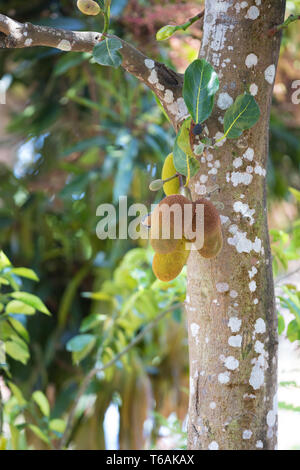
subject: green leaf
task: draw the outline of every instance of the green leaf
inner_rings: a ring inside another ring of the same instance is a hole
[[[60,434],[63,434],[65,430],[66,426],[66,424],[64,420],[60,419],[52,419],[49,424],[49,428],[53,431]]]
[[[6,313],[13,314],[32,315],[36,312],[35,308],[34,308],[27,304],[21,301],[17,300],[12,300],[7,304],[6,309]]]
[[[31,424],[28,425],[28,426],[35,435],[44,442],[48,444],[50,443],[48,436],[40,429],[35,425]]]
[[[173,150],[173,157],[174,165],[178,173],[179,173],[187,177],[193,177],[199,170],[199,162],[192,156],[191,151],[189,146],[189,142],[185,141],[187,133],[187,129],[185,123],[184,123],[178,133],[175,142]],[[181,147],[188,151],[188,155],[183,151]]]
[[[36,296],[32,294],[30,294],[26,292],[13,292],[15,293],[11,293],[11,296],[16,299],[21,301],[26,304],[47,315],[51,315],[49,311],[42,301]]]
[[[18,403],[21,407],[25,406],[27,403],[21,391],[16,385],[9,381],[8,380],[8,385],[13,395],[16,399]]]
[[[77,364],[85,358],[92,350],[93,349],[96,342],[96,337],[95,337],[81,350],[72,352],[72,359],[74,364]]]
[[[11,271],[12,273],[17,275],[18,276],[27,278],[35,281],[39,281],[39,279],[38,277],[33,270],[26,268],[22,268],[13,268]]]
[[[289,324],[287,330],[287,335],[288,339],[292,342],[299,340],[300,340],[300,329],[297,321],[296,320],[292,320]]]
[[[280,314],[278,314],[278,333],[280,336],[283,332],[285,328],[285,322],[283,316]]]
[[[32,395],[32,397],[33,401],[37,404],[41,411],[44,416],[49,417],[50,415],[50,407],[49,402],[47,398],[42,391],[35,391]]]
[[[10,341],[5,342],[5,351],[9,356],[25,365],[27,363],[30,356],[28,348],[26,344],[20,339],[13,338],[15,339]]]
[[[224,118],[224,137],[231,139],[235,139],[241,136],[243,131],[250,128],[255,125],[258,120],[260,116],[260,110],[254,98],[251,94],[245,93],[238,96],[233,104],[226,112]]]
[[[15,331],[28,343],[30,341],[30,337],[28,332],[21,322],[14,318],[10,317],[9,318],[9,322],[12,326]]]
[[[3,251],[0,251],[0,270],[1,270],[6,267],[11,266],[11,264],[9,260],[6,255],[5,255]]]
[[[197,59],[186,69],[184,77],[183,96],[187,107],[195,123],[201,123],[209,117],[212,111],[214,102],[214,97],[219,88],[219,79],[213,67],[204,59]]]
[[[85,333],[85,332],[90,330],[96,327],[101,323],[106,320],[107,316],[102,314],[91,314],[83,320],[81,324],[80,331],[81,333]]]
[[[297,201],[298,202],[300,202],[300,191],[297,190],[297,189],[290,187],[289,186],[289,190],[293,195]]]
[[[193,156],[193,153],[190,144],[190,136],[191,118],[187,118],[183,123],[178,133],[177,139],[177,143],[180,148],[186,155]]]
[[[67,344],[66,349],[71,352],[77,352],[82,350],[90,343],[95,341],[95,337],[94,335],[86,334],[81,334],[83,335],[78,335],[69,340]]]
[[[101,65],[108,66],[112,66],[116,68],[122,64],[122,55],[118,52],[122,47],[122,43],[119,39],[115,38],[106,38],[95,46],[93,50],[93,57],[96,62]]]

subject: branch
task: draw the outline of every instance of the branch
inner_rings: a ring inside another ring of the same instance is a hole
[[[278,285],[284,280],[290,277],[299,272],[300,272],[300,267],[298,267],[298,268],[277,278],[275,281],[275,285],[277,286]]]
[[[165,65],[149,58],[133,46],[122,39],[118,38],[122,43],[121,53],[123,58],[122,67],[145,84],[157,95],[170,119],[175,129],[177,129],[180,123],[188,114],[182,95],[183,76],[170,69]],[[84,52],[92,53],[95,45],[104,38],[100,32],[91,32],[71,31],[50,27],[35,25],[28,23],[21,23],[6,16],[0,13],[0,48],[12,49],[17,48],[25,48],[37,46],[53,47],[63,51]],[[110,35],[105,35],[111,38],[116,36]]]
[[[66,428],[60,442],[59,446],[59,450],[63,449],[66,445],[68,441],[75,417],[76,408],[80,399],[85,392],[89,384],[94,377],[98,374],[102,372],[110,367],[116,363],[120,358],[126,354],[137,344],[143,339],[146,334],[150,331],[169,313],[173,311],[182,306],[182,303],[177,303],[162,312],[151,322],[137,335],[133,339],[128,345],[113,358],[107,363],[100,368],[95,368],[90,371],[83,381],[79,389],[75,398],[68,417],[67,421]]]
[[[283,29],[287,27],[293,22],[299,20],[300,20],[300,15],[290,15],[282,24],[275,26],[268,31],[268,35],[270,36],[274,36],[277,33]]]

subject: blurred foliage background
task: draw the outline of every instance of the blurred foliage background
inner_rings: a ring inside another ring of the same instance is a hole
[[[64,53],[56,49],[35,48],[0,51],[0,87],[6,91],[6,105],[0,106],[0,246],[14,266],[32,268],[40,282],[14,271],[4,258],[1,267],[3,292],[28,292],[41,299],[52,315],[22,313],[8,317],[16,322],[8,326],[2,318],[4,340],[20,344],[23,332],[23,353],[8,355],[9,370],[4,368],[1,385],[3,404],[0,410],[0,448],[56,448],[65,428],[66,417],[81,381],[94,366],[100,368],[111,360],[162,311],[173,310],[144,335],[143,339],[111,367],[96,375],[79,401],[68,443],[71,449],[104,449],[110,446],[114,435],[120,449],[181,447],[185,445],[184,423],[188,404],[188,363],[187,340],[183,311],[180,305],[185,299],[185,273],[170,284],[164,285],[155,279],[151,269],[152,252],[143,240],[100,240],[96,237],[97,207],[104,202],[117,204],[119,196],[128,195],[128,204],[142,202],[149,206],[161,198],[162,194],[149,193],[148,184],[160,174],[163,160],[169,152],[174,134],[150,91],[122,69],[109,69],[95,64],[88,53]],[[293,84],[300,76],[300,42],[299,23],[294,23],[284,33],[271,117],[268,192],[275,276],[282,277],[291,265],[298,268],[300,237],[299,194],[289,192],[289,186],[300,190],[300,105],[292,103]],[[180,24],[200,11],[203,1],[183,1],[119,0],[112,2],[112,30],[119,36],[131,42],[151,56],[181,71],[196,57],[201,40],[201,29],[197,23],[185,33],[172,37],[170,41],[157,44],[155,32],[166,23]],[[102,31],[102,17],[84,17],[77,9],[73,0],[0,1],[0,11],[19,20],[69,29]],[[291,313],[296,325],[286,327],[284,316],[280,314],[280,332],[296,342],[300,339],[300,301],[297,287],[287,284],[286,292],[280,292],[278,302]],[[300,1],[289,1],[288,13],[300,12]]]

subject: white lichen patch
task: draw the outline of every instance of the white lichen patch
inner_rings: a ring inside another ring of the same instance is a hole
[[[62,40],[61,40],[57,46],[58,49],[65,51],[70,51],[72,48],[70,41],[64,39]]]
[[[258,272],[256,267],[254,265],[251,270],[248,271],[249,278],[252,279],[257,273]]]
[[[252,431],[250,430],[244,430],[243,433],[243,439],[246,440],[250,439],[252,435]]]
[[[218,379],[219,383],[223,384],[227,384],[230,380],[230,373],[228,372],[223,372],[225,373],[221,373],[218,375]]]
[[[263,442],[261,440],[257,440],[259,441],[256,441],[256,448],[261,449],[263,448]]]
[[[258,62],[258,57],[253,53],[249,53],[251,54],[247,55],[245,62],[246,66],[249,68],[256,66]]]
[[[260,363],[257,362],[254,366],[251,372],[251,375],[249,381],[250,384],[254,390],[258,390],[264,383],[264,370]]]
[[[245,1],[244,1],[240,3],[237,3],[234,5],[237,13],[240,13],[241,9],[246,8],[248,5],[249,4]]]
[[[169,104],[173,102],[174,100],[174,95],[172,91],[168,89],[165,92],[164,97],[164,101]]]
[[[257,6],[251,6],[248,10],[246,15],[245,17],[246,19],[255,20],[259,17],[260,13],[259,8],[258,10]]]
[[[232,183],[234,187],[238,186],[240,184],[248,185],[252,182],[253,178],[254,177],[250,174],[246,172],[232,172],[230,178]]]
[[[242,321],[237,317],[232,317],[229,319],[228,326],[231,330],[234,333],[239,331],[240,330]]]
[[[228,344],[232,347],[236,348],[240,348],[242,343],[242,336],[240,335],[232,335],[234,336],[230,336],[228,340]]]
[[[32,39],[28,38],[24,41],[26,42],[23,44],[27,47],[29,47],[32,43],[33,42]]]
[[[217,283],[216,286],[217,291],[221,293],[227,292],[229,289],[229,285],[226,283]]]
[[[260,165],[256,165],[254,169],[254,172],[258,175],[265,177],[266,175],[266,170],[261,167]]]
[[[213,409],[212,410],[216,408],[216,404],[213,400],[213,402],[211,402],[209,406],[211,408],[209,409]]]
[[[230,297],[233,298],[233,299],[238,297],[238,295],[237,291],[233,290],[231,290],[230,293]]]
[[[249,204],[245,204],[240,201],[236,201],[233,206],[234,211],[238,213],[241,213],[242,216],[245,217],[249,218],[250,222],[250,225],[253,225],[254,221],[253,214],[254,216],[255,210],[256,209],[250,209],[248,205]]]
[[[250,253],[253,249],[256,253],[260,253],[262,249],[261,244],[261,240],[256,237],[255,241],[253,242],[247,238],[247,234],[248,233],[237,230],[234,234],[234,236],[227,239],[228,244],[234,246],[239,253]]]
[[[256,353],[260,354],[264,354],[265,350],[264,349],[264,344],[258,340],[255,343],[254,349]]]
[[[274,64],[273,64],[268,67],[267,68],[264,73],[265,79],[268,83],[272,85],[273,83],[274,82],[276,69]]]
[[[257,286],[255,281],[254,280],[249,283],[249,289],[251,293],[252,291],[252,293],[256,290]]]
[[[245,152],[243,155],[244,158],[250,161],[252,161],[254,157],[254,151],[253,149],[249,147]]]
[[[225,110],[229,108],[233,103],[233,99],[229,94],[225,92],[226,93],[220,93],[218,99],[217,103],[218,107],[222,110]]]
[[[145,66],[149,69],[153,69],[155,65],[155,62],[151,59],[145,59],[144,64],[145,62]]]
[[[220,215],[221,224],[223,225],[227,223],[228,222],[230,222],[230,220],[228,216]]]
[[[242,158],[238,157],[233,160],[233,164],[234,168],[238,168],[242,166],[243,163]]]
[[[266,331],[266,326],[265,321],[261,318],[260,318],[256,320],[255,327],[255,334],[264,334]]]
[[[189,116],[189,113],[183,98],[181,97],[175,101],[167,106],[169,112],[174,115],[176,116],[176,121],[179,122],[183,120]]]
[[[258,86],[254,83],[253,82],[250,86],[249,90],[251,95],[254,96],[256,96],[258,92]]]
[[[155,69],[152,69],[151,73],[148,78],[148,82],[151,84],[156,85],[154,84],[158,83],[158,78],[157,73]]]
[[[217,442],[216,441],[212,441],[208,446],[208,450],[219,450],[219,446]]]
[[[236,370],[239,366],[239,361],[235,358],[232,356],[230,356],[226,358],[224,362],[225,367],[230,370]]]
[[[208,178],[208,176],[203,174],[202,174],[199,179],[202,184],[205,184],[207,182]]]

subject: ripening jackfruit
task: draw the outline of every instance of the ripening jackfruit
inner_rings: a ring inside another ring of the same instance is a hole
[[[165,180],[173,176],[177,173],[176,169],[174,165],[173,157],[173,153],[170,153],[166,158],[163,166],[161,178],[163,180]],[[180,178],[176,177],[175,178],[168,182],[163,185],[163,188],[166,195],[167,196],[174,194],[178,194],[179,193],[180,185],[179,179]]]
[[[83,14],[88,15],[97,15],[99,14],[101,10],[99,5],[98,4],[98,3],[93,0],[78,0],[77,2],[77,6],[78,8]]]
[[[192,224],[193,214],[193,203],[185,197],[181,195],[171,195],[163,199],[155,208],[151,216],[151,220],[150,241],[155,253],[166,254],[177,250],[180,245],[185,233],[186,226]]]
[[[194,207],[194,211],[193,222],[192,226],[194,233],[196,230],[196,209],[198,204],[204,204],[204,218],[203,222],[204,238],[204,243],[202,248],[198,250],[199,254],[203,257],[208,259],[216,257],[220,252],[222,248],[223,244],[223,239],[222,234],[221,223],[218,211],[213,204],[209,201],[203,198],[201,198],[193,203]]]
[[[190,253],[190,249],[186,249],[186,240],[182,239],[176,250],[170,253],[164,254],[156,253],[153,259],[152,268],[155,275],[160,281],[168,282],[176,278],[180,273],[183,267],[186,263]]]

